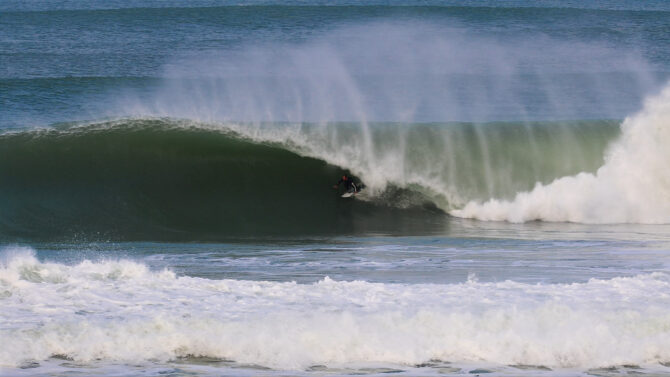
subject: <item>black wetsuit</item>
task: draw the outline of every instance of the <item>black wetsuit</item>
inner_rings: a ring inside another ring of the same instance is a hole
[[[357,186],[356,186],[351,177],[347,177],[347,179],[340,179],[337,184],[338,186],[343,183],[344,183],[345,186],[344,186],[347,192],[357,192],[358,190]]]

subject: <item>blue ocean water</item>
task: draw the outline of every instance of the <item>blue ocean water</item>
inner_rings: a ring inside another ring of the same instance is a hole
[[[646,374],[670,375],[670,175],[667,171],[670,112],[670,5],[664,1],[377,1],[115,1],[8,1],[0,3],[0,345],[0,375],[232,376],[455,375],[553,376]],[[345,199],[332,187],[346,173],[367,187],[353,199]]]

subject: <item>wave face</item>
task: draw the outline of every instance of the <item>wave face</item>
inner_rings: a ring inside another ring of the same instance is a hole
[[[602,121],[574,122],[579,119],[620,119],[640,109],[643,96],[660,91],[664,79],[653,73],[655,66],[634,51],[589,39],[575,41],[534,33],[477,33],[474,28],[440,20],[411,18],[340,25],[327,32],[298,41],[249,44],[236,49],[176,58],[164,67],[165,83],[151,95],[124,96],[113,104],[122,114],[176,118],[221,124],[255,140],[272,141],[295,148],[298,153],[348,169],[363,179],[376,197],[390,186],[404,188],[428,197],[437,207],[455,216],[488,220],[661,223],[670,222],[665,205],[654,207],[647,191],[665,190],[652,184],[644,190],[623,190],[613,194],[611,187],[626,185],[626,174],[618,173],[598,187],[588,184],[588,195],[579,184],[558,190],[544,201],[540,192],[530,205],[513,199],[562,177],[594,174],[609,159],[604,151],[620,130],[619,123]],[[502,209],[494,208],[500,200],[518,203]],[[619,201],[629,202],[611,212],[605,207]],[[493,204],[479,211],[477,204],[491,200]],[[654,125],[639,126],[650,133]],[[285,122],[289,127],[274,127]],[[631,164],[637,158],[629,154]],[[663,159],[663,152],[653,158]]]
[[[228,235],[311,234],[370,231],[409,226],[428,227],[443,212],[470,218],[519,221],[540,220],[591,222],[666,222],[664,204],[655,209],[647,197],[663,200],[662,173],[643,190],[610,190],[629,180],[619,172],[586,195],[578,184],[555,192],[542,204],[541,192],[530,206],[513,198],[563,177],[592,174],[609,163],[604,150],[621,133],[618,122],[592,119],[620,119],[638,109],[642,97],[659,89],[667,75],[666,43],[654,31],[665,25],[663,15],[645,11],[632,21],[628,12],[512,8],[492,13],[489,8],[452,7],[215,7],[208,10],[183,8],[14,12],[7,20],[38,30],[43,24],[64,30],[79,43],[53,43],[33,36],[29,44],[16,44],[8,53],[12,62],[0,79],[8,89],[0,98],[9,105],[0,116],[0,129],[16,131],[0,136],[0,195],[0,233],[14,237],[58,237],[75,234],[126,239],[214,239]],[[368,196],[344,205],[328,187],[346,170],[356,175],[368,185]],[[43,131],[21,131],[36,125],[83,119],[126,119]],[[122,41],[135,40],[135,25],[145,25],[149,13],[162,22],[149,25],[158,31],[143,34],[142,49],[129,51]],[[610,22],[643,37],[644,44],[623,37],[619,27],[593,29],[590,16],[605,14]],[[517,203],[500,210],[477,205],[492,199]],[[605,208],[607,201],[628,201],[614,217]],[[81,25],[97,31],[79,42]],[[186,24],[199,15],[193,28],[174,28],[174,24]],[[110,36],[106,25],[112,25],[126,34]],[[653,126],[630,126],[654,136]],[[16,40],[23,39],[20,28],[10,28]],[[45,55],[24,54],[27,49],[49,53]],[[138,53],[132,60],[117,51]],[[634,153],[623,152],[639,167]],[[657,176],[651,167],[644,176]],[[653,158],[663,161],[663,151]]]
[[[518,193],[513,200],[491,200],[483,203],[471,202],[461,210],[451,211],[457,216],[487,220],[504,220],[518,222],[537,220],[588,223],[670,223],[670,174],[666,166],[670,158],[670,151],[667,146],[670,141],[670,85],[660,94],[647,100],[643,110],[625,120],[622,125],[622,135],[606,152],[604,165],[594,173],[583,172],[577,175],[560,178],[548,184],[538,184],[530,191]]]
[[[88,237],[118,239],[213,239],[231,236],[350,233],[405,229],[428,230],[444,222],[444,212],[469,200],[500,195],[510,195],[535,183],[598,166],[605,144],[618,133],[613,122],[558,124],[431,124],[421,125],[381,124],[372,125],[348,124],[315,125],[311,124],[204,124],[164,119],[129,119],[82,125],[62,125],[47,129],[6,133],[0,136],[0,233],[10,237],[39,238]],[[331,187],[343,173],[352,172],[368,186],[367,193],[357,200],[343,201]]]
[[[214,130],[158,120],[130,120],[117,123],[103,123],[80,127],[11,133],[0,136],[0,153],[3,157],[0,163],[0,228],[5,235],[33,238],[70,238],[75,236],[118,239],[206,239],[230,236],[302,234],[375,231],[377,227],[391,226],[397,217],[394,208],[375,205],[362,201],[343,202],[331,187],[345,171],[313,158],[303,157],[280,147],[246,140],[228,130]]]
[[[4,249],[0,266],[0,317],[12,324],[0,329],[3,346],[0,350],[0,366],[19,366],[28,361],[40,362],[54,356],[80,363],[167,361],[186,356],[218,358],[241,363],[282,369],[303,370],[315,365],[330,366],[375,363],[414,365],[432,360],[507,365],[533,365],[548,368],[586,368],[622,365],[647,366],[670,360],[669,276],[661,273],[569,284],[530,284],[514,282],[481,283],[473,281],[456,284],[389,284],[325,279],[313,284],[234,280],[212,280],[175,275],[168,271],[152,271],[142,264],[129,261],[82,262],[73,266],[38,261],[30,249]]]

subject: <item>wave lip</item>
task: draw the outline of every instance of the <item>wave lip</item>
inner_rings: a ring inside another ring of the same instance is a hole
[[[499,365],[540,365],[550,368],[590,368],[620,365],[651,365],[670,360],[667,311],[670,305],[666,292],[670,286],[670,278],[662,273],[570,284],[527,284],[514,282],[480,283],[473,280],[458,284],[391,284],[335,281],[327,278],[314,284],[305,284],[179,277],[168,271],[151,271],[141,263],[126,261],[83,262],[73,266],[38,261],[30,251],[22,250],[0,264],[0,300],[3,306],[2,318],[13,325],[0,329],[5,346],[0,351],[0,365],[14,367],[28,360],[44,360],[56,355],[84,364],[95,360],[133,362],[152,360],[167,361],[186,356],[210,357],[280,369],[304,370],[313,365],[337,366],[364,363],[415,365],[435,359],[461,363],[483,362]]]

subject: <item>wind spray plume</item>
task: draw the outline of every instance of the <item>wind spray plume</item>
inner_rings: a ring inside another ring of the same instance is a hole
[[[374,194],[381,195],[388,187],[409,188],[428,196],[447,212],[472,200],[483,200],[493,197],[511,198],[515,193],[530,189],[537,182],[549,183],[554,178],[594,170],[601,165],[603,148],[618,132],[611,122],[583,122],[574,120],[623,118],[657,82],[643,58],[596,43],[558,41],[542,35],[508,37],[488,35],[440,22],[389,21],[339,27],[299,42],[252,45],[177,60],[166,67],[165,86],[149,99],[133,101],[125,107],[129,115],[179,118],[208,123],[259,142],[272,142],[305,156],[317,158],[349,170],[362,179]],[[537,120],[556,122],[539,127]]]
[[[149,99],[124,104],[129,112],[175,117],[211,122],[286,122],[295,123],[360,122],[389,122],[499,121],[613,118],[631,111],[655,81],[647,73],[651,68],[636,54],[618,51],[596,43],[558,41],[541,35],[505,38],[479,34],[474,31],[440,23],[389,21],[346,26],[322,32],[304,41],[245,46],[178,58],[165,67],[165,87]]]

